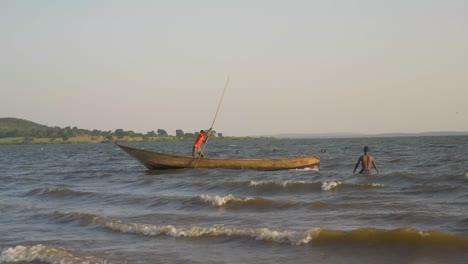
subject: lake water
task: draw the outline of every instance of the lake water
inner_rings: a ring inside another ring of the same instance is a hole
[[[356,139],[272,139],[213,141],[209,143],[206,154],[211,157],[258,158],[316,155],[321,157],[321,170],[249,171],[193,169],[149,171],[113,144],[51,145],[0,145],[0,262],[41,263],[344,263],[468,263],[468,137],[449,137],[366,138]],[[365,144],[370,147],[383,174],[352,175],[352,170]],[[190,155],[192,142],[159,142],[155,143],[132,143],[128,145],[162,152]],[[326,154],[320,153],[320,149],[328,149]]]

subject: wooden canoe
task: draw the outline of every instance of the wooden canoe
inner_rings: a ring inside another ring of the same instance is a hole
[[[243,169],[252,170],[281,170],[288,169],[309,168],[318,167],[320,163],[319,157],[315,156],[294,157],[286,158],[264,159],[232,159],[210,158],[196,158],[189,156],[185,156],[161,153],[147,150],[130,147],[116,143],[114,143],[149,169],[165,169],[188,168],[217,168],[241,170]]]

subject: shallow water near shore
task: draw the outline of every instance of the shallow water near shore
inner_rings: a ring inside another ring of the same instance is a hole
[[[270,158],[310,155],[318,155],[321,159],[320,170],[310,169],[275,171],[242,171],[215,169],[189,169],[150,171],[113,144],[51,145],[0,145],[0,263],[292,263],[468,263],[468,136],[443,137],[371,138],[353,139],[264,139],[211,141],[206,151],[206,156],[228,158]],[[364,145],[369,145],[383,174],[352,175],[352,171]],[[128,143],[132,146],[168,153],[191,155],[191,142],[155,142],[151,143]],[[327,149],[327,153],[320,153],[320,149]]]

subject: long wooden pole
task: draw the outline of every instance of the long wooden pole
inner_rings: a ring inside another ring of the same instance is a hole
[[[223,92],[219,103],[218,106],[214,119],[210,128],[211,130],[214,126],[215,122],[217,118],[218,113],[223,100],[224,95],[229,82],[230,76],[228,76],[225,86],[223,90]]]
[[[219,102],[218,105],[216,113],[211,126],[209,130],[211,135],[211,133],[218,115],[219,110],[223,100],[224,95],[230,79],[230,76],[228,76],[224,89]],[[199,162],[202,154],[203,154],[207,144],[210,137],[208,134],[204,145],[203,146],[202,150],[196,164],[194,168],[197,168]]]

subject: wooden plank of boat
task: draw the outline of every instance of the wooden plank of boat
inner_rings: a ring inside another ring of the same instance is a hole
[[[321,160],[316,156],[293,157],[287,158],[263,159],[232,159],[210,158],[202,158],[161,153],[142,149],[134,148],[117,143],[114,143],[149,169],[163,169],[186,168],[214,168],[233,169],[238,170],[242,169],[255,170],[282,170],[287,169],[310,168],[319,166]]]

